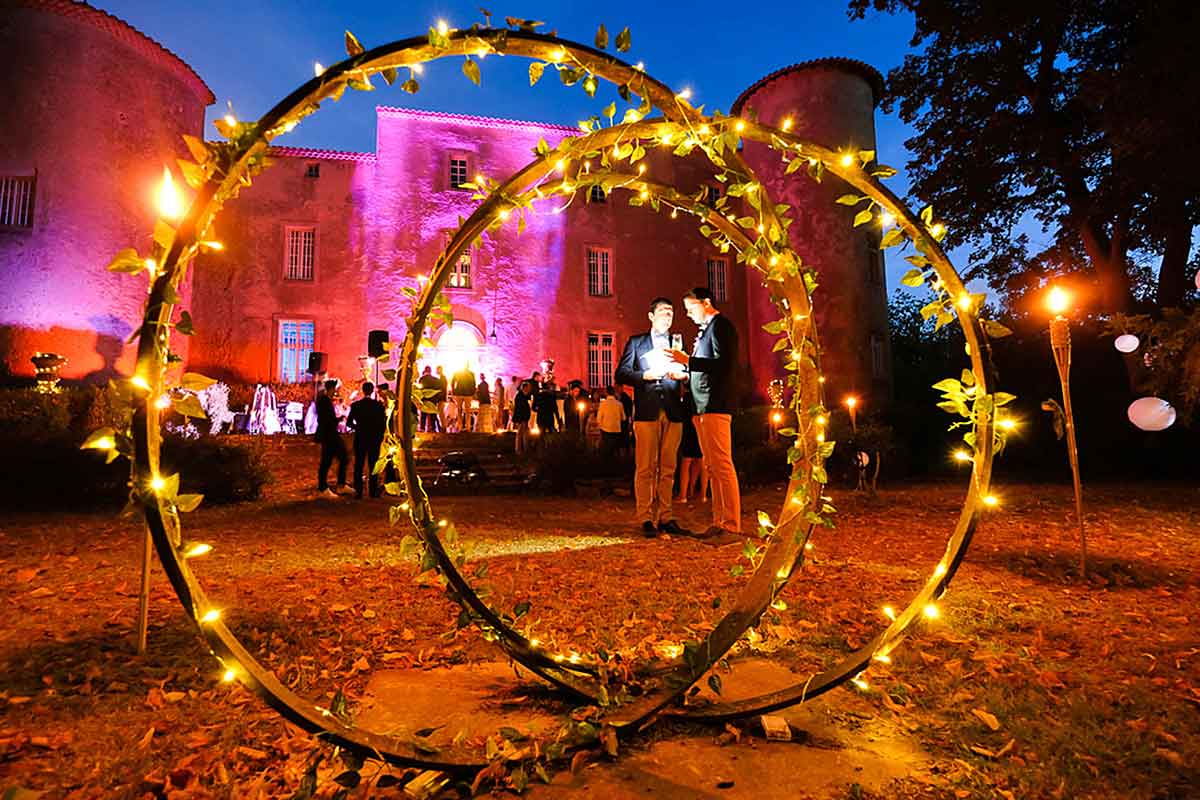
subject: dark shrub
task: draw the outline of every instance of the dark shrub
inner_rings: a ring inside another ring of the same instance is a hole
[[[57,395],[41,395],[26,389],[0,390],[0,508],[38,510],[122,507],[128,495],[129,464],[124,458],[105,465],[103,453],[78,449],[89,431],[113,422],[106,392],[93,387],[69,387]],[[270,475],[258,445],[212,438],[189,440],[167,437],[163,443],[162,460],[164,473],[182,473],[181,492],[205,494],[205,503],[228,503],[256,499]]]

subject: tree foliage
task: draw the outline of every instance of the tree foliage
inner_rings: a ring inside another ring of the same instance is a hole
[[[915,15],[914,51],[889,74],[884,109],[898,108],[901,117],[918,132],[907,144],[914,156],[909,165],[913,195],[934,201],[951,226],[949,244],[973,246],[971,277],[983,277],[1015,299],[1050,274],[1076,273],[1081,287],[1091,284],[1094,310],[1107,313],[1180,305],[1186,298],[1197,263],[1189,261],[1193,228],[1200,213],[1200,162],[1187,152],[1200,126],[1200,60],[1194,59],[1194,32],[1200,19],[1195,0],[1062,0],[1058,2],[975,0],[850,0],[850,15],[906,11]],[[1017,231],[1032,221],[1044,227],[1049,239],[1037,242]]]

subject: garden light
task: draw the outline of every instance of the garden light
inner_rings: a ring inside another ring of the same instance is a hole
[[[183,199],[175,184],[169,168],[164,166],[162,179],[157,192],[157,207],[161,216],[172,221],[177,221],[182,217],[184,212]]]

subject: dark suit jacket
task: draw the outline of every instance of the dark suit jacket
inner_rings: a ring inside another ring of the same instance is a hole
[[[689,362],[690,386],[697,414],[712,413],[732,414],[737,409],[738,389],[737,382],[738,360],[738,336],[734,326],[724,314],[717,314],[711,320],[697,341]]]
[[[372,397],[365,397],[351,404],[346,426],[355,431],[355,447],[369,447],[377,445],[383,441],[386,425],[386,412],[383,404]]]
[[[660,410],[664,411],[671,422],[682,422],[684,416],[679,382],[665,377],[657,381],[647,381],[642,376],[645,368],[641,357],[654,349],[650,332],[631,337],[626,345],[615,374],[615,379],[618,384],[630,386],[634,389],[634,421],[657,421]]]
[[[532,402],[535,396],[531,394],[527,395],[522,392],[518,392],[515,397],[514,402],[513,423],[526,423],[532,418]]]
[[[316,402],[317,419],[318,423],[314,438],[318,441],[325,441],[339,438],[338,419],[332,400],[324,391],[318,395]]]

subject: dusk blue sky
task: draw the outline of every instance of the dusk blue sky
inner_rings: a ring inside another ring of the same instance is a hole
[[[864,21],[850,21],[843,2],[738,4],[671,0],[657,3],[525,2],[508,7],[489,4],[498,25],[506,15],[543,20],[563,37],[591,44],[598,24],[604,23],[612,35],[629,25],[634,46],[624,57],[631,62],[643,61],[648,72],[675,88],[691,87],[694,103],[725,112],[741,91],[769,72],[796,62],[834,55],[862,60],[884,73],[902,61],[914,28],[908,15],[871,15]],[[171,0],[93,0],[93,4],[133,25],[183,58],[209,84],[218,101],[209,111],[209,122],[231,102],[240,119],[255,119],[312,75],[314,60],[328,65],[344,58],[343,31],[349,29],[368,47],[424,33],[439,17],[460,28],[484,20],[476,2],[285,2],[281,0],[178,2]],[[594,99],[553,79],[528,87],[528,59],[492,57],[482,63],[482,87],[475,87],[461,74],[459,58],[428,65],[415,97],[377,81],[381,88],[374,93],[348,92],[339,104],[325,106],[277,144],[365,151],[374,150],[376,104],[573,124],[598,112],[616,93],[605,86]],[[903,195],[906,188],[903,170],[908,155],[903,143],[912,131],[895,116],[876,113],[878,158],[902,170],[889,184]],[[889,259],[889,287],[894,287],[905,262],[895,257]],[[210,124],[206,136],[216,136]]]

